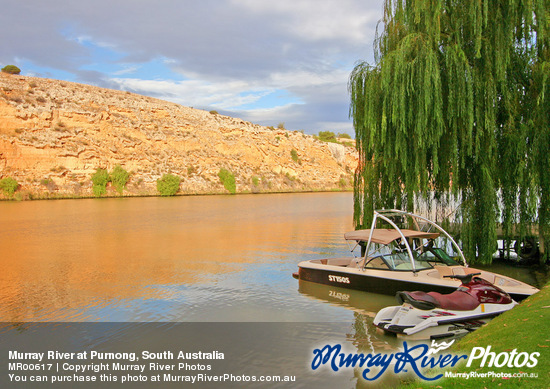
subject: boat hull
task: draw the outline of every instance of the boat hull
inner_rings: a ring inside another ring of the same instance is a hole
[[[348,271],[345,267],[340,270],[332,266],[324,268],[320,267],[310,267],[306,265],[300,266],[296,279],[322,284],[386,295],[394,295],[399,291],[413,291],[436,292],[443,294],[453,293],[460,284],[459,282],[450,283],[446,281],[442,281],[438,284],[438,279],[428,280],[424,277],[408,272],[397,272],[387,271],[385,276],[381,276],[379,273],[373,274],[366,271]],[[532,293],[516,293],[508,291],[512,299],[519,302],[528,297]],[[404,273],[408,276],[403,277]],[[443,283],[447,282],[447,286]]]
[[[456,290],[456,286],[443,286],[418,282],[407,281],[399,279],[387,278],[382,278],[364,273],[360,274],[345,272],[339,272],[332,269],[316,269],[300,267],[298,273],[300,281],[301,280],[350,289],[360,290],[375,293],[382,294],[395,295],[396,292],[405,290],[434,291],[441,293],[450,293]]]

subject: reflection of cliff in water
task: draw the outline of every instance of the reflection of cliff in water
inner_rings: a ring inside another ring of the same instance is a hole
[[[0,261],[0,320],[13,322],[40,321],[112,321],[267,320],[265,315],[259,313],[276,304],[288,316],[293,315],[295,305],[292,299],[281,298],[281,294],[297,295],[287,287],[295,281],[288,275],[300,258],[339,253],[344,245],[340,233],[350,228],[351,218],[348,211],[353,201],[349,193],[317,193],[311,194],[236,196],[203,196],[168,198],[103,199],[23,202],[0,202],[0,245],[3,249]],[[235,304],[230,307],[222,302],[230,299]]]

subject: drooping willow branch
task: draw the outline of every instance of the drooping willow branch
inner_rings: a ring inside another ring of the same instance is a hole
[[[460,237],[467,255],[487,263],[495,250],[497,222],[509,234],[517,223],[523,235],[527,234],[526,224],[537,222],[542,235],[542,243],[550,237],[550,73],[550,0],[516,1],[495,0],[490,2],[456,1],[386,0],[384,5],[383,30],[375,39],[375,64],[358,63],[350,76],[349,87],[351,98],[350,114],[353,119],[360,159],[355,182],[355,223],[358,228],[370,225],[373,209],[395,207],[412,209],[415,198],[444,199],[451,193],[463,203],[457,218],[461,225]]]

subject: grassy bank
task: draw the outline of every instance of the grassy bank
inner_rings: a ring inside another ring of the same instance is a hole
[[[473,361],[470,367],[466,367],[466,361],[452,369],[447,368],[440,372],[467,373],[520,373],[535,374],[538,378],[524,377],[520,378],[472,377],[467,379],[462,377],[448,378],[443,378],[432,383],[419,380],[403,384],[400,388],[496,388],[500,387],[513,388],[550,388],[550,281],[536,294],[525,300],[513,309],[492,320],[489,324],[470,334],[455,343],[448,351],[460,355],[470,355],[473,348],[492,346],[490,351],[497,355],[502,352],[512,353],[515,348],[518,354],[524,351],[528,354],[539,353],[537,366],[530,368],[525,366],[520,368],[505,366],[501,368],[493,367],[481,367],[480,359]],[[430,372],[429,376],[434,376],[440,373]]]

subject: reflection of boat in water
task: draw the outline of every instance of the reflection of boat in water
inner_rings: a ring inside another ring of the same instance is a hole
[[[357,354],[369,355],[388,355],[404,351],[403,344],[403,339],[395,336],[388,336],[374,325],[374,318],[377,312],[391,305],[395,305],[395,297],[386,295],[347,289],[335,286],[324,285],[300,280],[298,289],[301,294],[324,303],[342,307],[353,311],[353,322],[340,322],[344,327],[346,336],[345,349],[352,350]],[[363,375],[365,366],[356,365],[354,369],[354,378],[356,382],[356,388],[364,388],[395,387],[399,386],[404,378],[415,379],[414,375],[410,373],[396,374],[384,374],[374,381],[366,381]],[[443,343],[437,345],[426,343],[425,339],[406,339],[410,348],[420,344],[425,344],[433,348],[440,347]],[[381,366],[369,366],[371,377],[379,373]],[[394,359],[389,369],[393,369],[396,362]],[[445,343],[450,341],[455,337],[445,338]],[[326,338],[331,339],[331,334],[324,334]]]
[[[352,341],[353,345],[361,352],[395,352],[399,350],[402,344],[396,337],[388,337],[374,326],[373,320],[377,312],[385,307],[395,304],[395,297],[341,288],[336,286],[330,286],[303,281],[299,281],[299,292],[303,295],[321,302],[335,306],[342,307],[353,312],[353,322],[350,327],[348,323],[344,323],[346,327],[346,338]]]
[[[442,228],[430,220],[408,212],[396,210],[375,211],[371,229],[353,231],[345,234],[345,238],[348,244],[355,242],[352,252],[358,247],[363,248],[361,257],[320,259],[304,261],[298,264],[299,271],[293,275],[301,280],[376,293],[393,295],[399,290],[416,290],[428,292],[450,293],[456,289],[460,283],[444,276],[481,273],[481,277],[509,293],[515,301],[520,301],[539,290],[525,283],[506,276],[488,271],[469,268],[460,248],[451,236]],[[387,228],[376,228],[378,221],[385,223]],[[445,248],[451,248],[457,255],[451,256]]]
[[[517,305],[506,292],[481,278],[477,277],[478,272],[461,276],[450,276],[462,281],[461,286],[453,293],[444,295],[433,292],[426,293],[417,291],[411,292],[399,292],[396,296],[400,306],[390,306],[379,311],[374,320],[374,325],[388,333],[396,334],[407,339],[437,339],[466,334],[482,326],[493,318]]]
[[[335,286],[331,286],[302,281],[300,281],[298,290],[302,294],[315,299],[335,305],[344,307],[352,310],[360,314],[374,318],[377,312],[384,307],[395,304],[395,298],[392,296],[384,295],[347,289]]]

